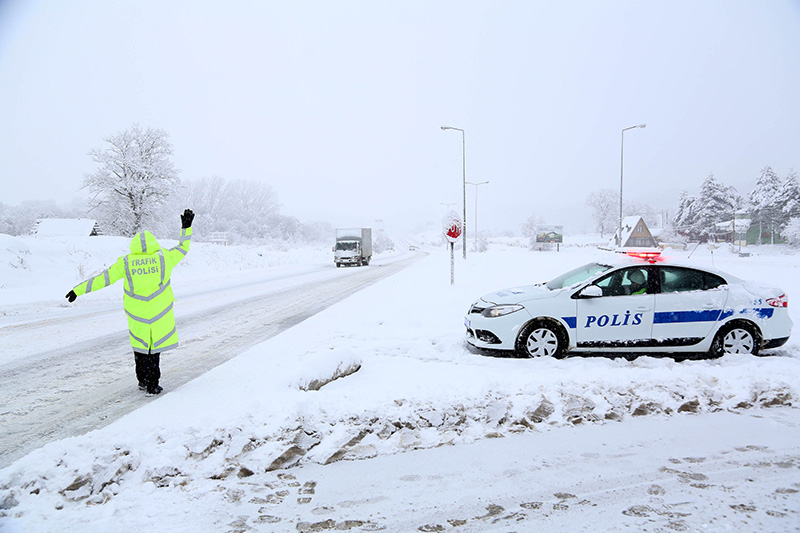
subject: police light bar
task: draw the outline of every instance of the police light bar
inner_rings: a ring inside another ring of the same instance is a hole
[[[652,263],[654,263],[661,253],[660,250],[627,250],[625,253],[629,256],[647,260]]]

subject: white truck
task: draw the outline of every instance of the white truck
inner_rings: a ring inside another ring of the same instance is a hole
[[[368,265],[372,256],[372,233],[371,228],[336,228],[336,242],[333,249],[334,253],[334,261],[337,267],[344,265]]]

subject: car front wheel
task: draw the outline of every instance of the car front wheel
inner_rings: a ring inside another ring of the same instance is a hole
[[[709,354],[713,357],[720,357],[726,354],[748,354],[757,355],[759,350],[761,338],[755,327],[745,322],[734,323],[724,326],[716,335]]]
[[[543,321],[535,321],[525,326],[518,337],[515,346],[515,352],[518,357],[524,358],[547,357],[562,358],[564,353],[564,343],[559,331],[553,326]]]

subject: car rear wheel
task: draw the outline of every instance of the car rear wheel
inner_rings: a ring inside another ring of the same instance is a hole
[[[716,335],[709,353],[713,357],[720,357],[726,354],[748,354],[757,355],[760,347],[761,339],[757,329],[752,325],[746,322],[735,322],[722,327]]]
[[[520,333],[515,344],[515,352],[517,357],[524,358],[547,357],[562,358],[564,354],[564,342],[558,329],[544,321],[535,321],[526,325]]]

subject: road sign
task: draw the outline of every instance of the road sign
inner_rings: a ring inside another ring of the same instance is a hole
[[[450,211],[444,216],[442,221],[443,233],[444,235],[450,243],[454,243],[461,237],[463,223],[461,217],[454,211]]]

